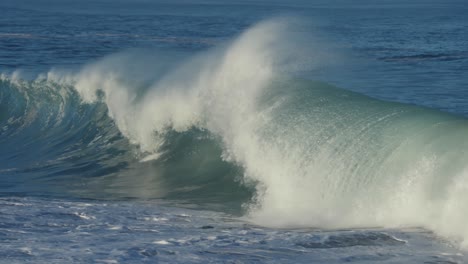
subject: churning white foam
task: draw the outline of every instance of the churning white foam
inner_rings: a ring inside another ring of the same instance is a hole
[[[278,32],[282,24],[276,22],[267,22],[252,28],[226,48],[203,54],[188,61],[158,79],[145,91],[143,96],[137,97],[134,77],[129,79],[127,73],[113,70],[114,58],[102,61],[83,70],[79,75],[76,84],[76,88],[87,103],[97,100],[98,91],[104,92],[105,96],[104,100],[108,106],[110,116],[114,119],[122,133],[144,150],[150,152],[156,150],[163,139],[155,140],[155,134],[162,134],[167,130],[185,131],[194,126],[209,130],[214,133],[222,136],[225,141],[235,141],[234,137],[241,136],[237,132],[243,131],[243,127],[248,126],[248,119],[255,111],[255,104],[258,95],[272,77],[274,71],[277,49],[282,42]],[[234,142],[226,142],[226,146],[229,150]]]

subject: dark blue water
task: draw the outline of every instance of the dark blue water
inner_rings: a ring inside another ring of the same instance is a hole
[[[465,263],[468,227],[465,222],[468,199],[467,137],[468,127],[468,7],[464,1],[350,1],[241,1],[236,3],[212,1],[52,1],[1,1],[0,10],[0,262],[5,263],[155,263],[345,263]]]

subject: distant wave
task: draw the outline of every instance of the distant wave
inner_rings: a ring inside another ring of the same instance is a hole
[[[446,61],[451,61],[467,59],[468,57],[468,53],[463,52],[460,52],[456,53],[427,53],[408,55],[404,55],[390,56],[382,57],[381,60],[388,61],[423,61],[427,60]]]
[[[227,45],[188,59],[165,53],[154,58],[151,54],[118,54],[88,66],[77,73],[59,73],[53,71],[30,82],[14,76],[3,76],[0,82],[0,154],[3,191],[27,190],[34,191],[43,183],[58,189],[65,188],[81,195],[101,196],[166,198],[219,205],[244,206],[246,218],[259,224],[271,226],[308,226],[328,228],[383,226],[387,227],[418,226],[427,228],[467,244],[468,180],[467,164],[468,122],[463,118],[420,107],[380,101],[319,82],[308,81],[294,76],[293,72],[312,65],[304,59],[314,55],[306,53],[307,48],[294,41],[287,23],[282,20],[273,20],[258,24]]]
[[[16,33],[0,32],[0,39],[61,39],[65,38],[68,39],[75,38],[73,39],[94,38],[119,39],[125,38],[128,39],[140,39],[157,42],[178,43],[199,44],[212,45],[219,44],[220,40],[212,38],[188,37],[182,37],[160,36],[156,35],[134,34],[123,33],[119,34],[113,33],[94,33],[96,34],[85,33],[73,35],[61,34],[56,34],[52,36],[48,36],[47,34],[38,34],[20,33]]]

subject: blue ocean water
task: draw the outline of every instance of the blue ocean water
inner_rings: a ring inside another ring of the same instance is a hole
[[[114,1],[2,0],[0,7],[0,263],[303,263],[465,263],[468,240],[468,170],[467,166],[468,128],[468,7],[464,1],[298,1],[179,1],[124,0]]]

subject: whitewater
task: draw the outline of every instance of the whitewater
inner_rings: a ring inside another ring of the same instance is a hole
[[[328,82],[326,77],[314,78],[312,73],[336,67],[342,52],[317,35],[302,30],[309,25],[306,18],[288,15],[253,23],[234,36],[197,51],[163,47],[124,49],[74,67],[54,67],[32,71],[8,67],[0,76],[0,236],[3,240],[0,255],[2,263],[21,263],[32,261],[41,263],[86,262],[120,263],[149,261],[205,263],[209,262],[328,263],[356,262],[415,263],[464,263],[468,239],[468,191],[467,143],[468,122],[463,111],[447,110],[435,103],[415,103],[410,96],[396,100],[400,93],[378,95],[342,86],[343,80]],[[392,60],[421,60],[411,56]],[[179,44],[187,40],[165,39]]]

